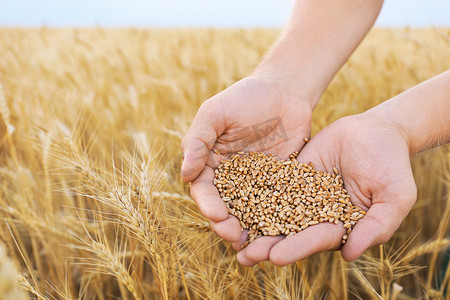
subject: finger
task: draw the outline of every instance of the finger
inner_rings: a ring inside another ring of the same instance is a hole
[[[191,195],[197,204],[202,214],[207,218],[213,221],[217,222],[226,220],[228,217],[228,211],[224,201],[220,198],[219,193],[213,182],[214,178],[214,171],[209,167],[205,167],[198,177],[191,183],[190,189]]]
[[[242,246],[247,240],[248,234],[248,230],[244,230],[241,232],[241,236],[239,240],[240,241],[234,242],[232,244],[233,248],[237,251],[241,250]]]
[[[206,165],[213,169],[215,169],[219,166],[222,161],[228,159],[229,155],[227,155],[217,154],[211,151],[207,160]]]
[[[181,177],[184,182],[191,182],[197,177],[204,167],[209,155],[209,151],[212,146],[211,144],[197,138],[190,138],[186,139],[186,136],[184,141],[183,139],[183,160],[181,168]]]
[[[309,142],[304,146],[297,157],[297,161],[301,163],[307,163],[311,162],[314,164],[315,168],[320,170],[325,171],[326,166],[324,166],[322,160],[319,155],[320,151],[316,148],[316,144],[321,142],[316,142],[319,140],[315,137]]]
[[[386,202],[373,204],[363,218],[359,220],[350,234],[346,243],[342,248],[341,255],[347,261],[351,261],[361,256],[363,252],[373,246],[385,243],[389,240],[400,225],[412,207],[413,201],[408,200],[412,204],[404,207],[395,203]],[[399,199],[399,203],[404,202]]]
[[[217,222],[211,221],[211,226],[213,230],[217,235],[226,240],[232,242],[238,242],[241,238],[241,226],[237,218],[231,215],[228,215],[228,218],[223,221]]]
[[[194,120],[184,138],[181,145],[184,158],[181,169],[181,176],[183,181],[190,182],[194,180],[200,173],[203,169],[207,161],[209,154],[218,136],[223,133],[224,129],[223,124],[223,115],[217,107],[217,105],[214,101],[208,100],[202,104]]]
[[[242,264],[248,266],[251,261],[251,265],[267,260],[269,260],[269,255],[272,247],[279,242],[285,238],[284,236],[279,236],[273,237],[265,236],[256,239],[252,242],[246,247],[240,251],[238,257],[238,261]]]
[[[310,256],[314,254],[329,250],[336,250],[340,248],[342,237],[345,233],[345,230],[341,224],[322,223],[307,228],[307,229],[281,241],[272,247],[269,257],[272,263],[278,266],[283,266],[292,263]]]
[[[252,266],[257,263],[255,262],[254,262],[247,258],[242,252],[238,252],[237,255],[237,259],[240,264],[244,266]]]

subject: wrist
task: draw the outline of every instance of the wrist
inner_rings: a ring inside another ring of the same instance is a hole
[[[299,101],[306,102],[310,107],[312,112],[314,110],[323,92],[324,91],[311,84],[309,80],[304,80],[302,74],[298,71],[294,72],[282,67],[282,66],[272,62],[264,61],[258,66],[250,76],[264,81],[269,82],[282,92],[289,95]]]
[[[405,139],[408,144],[409,152],[411,157],[419,153],[450,142],[450,104],[450,71],[447,71],[416,86],[378,105],[367,112],[370,115],[379,119],[384,119],[390,126],[398,131]]]
[[[410,157],[412,157],[419,152],[418,147],[412,137],[411,133],[408,128],[404,126],[403,121],[397,118],[396,113],[393,109],[389,102],[385,102],[359,115],[365,119],[370,120],[371,123],[375,124],[377,128],[382,128],[389,129],[389,132],[391,132],[404,142],[407,147]]]

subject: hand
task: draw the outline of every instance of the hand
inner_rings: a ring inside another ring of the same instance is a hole
[[[350,195],[351,202],[367,211],[366,216],[358,222],[349,236],[348,240],[341,250],[343,258],[348,261],[356,259],[368,248],[388,241],[411,209],[416,200],[416,187],[411,169],[409,148],[406,135],[391,122],[382,111],[375,112],[369,111],[363,114],[346,117],[335,122],[317,134],[304,148],[297,159],[301,162],[313,162],[316,169],[331,172],[334,166],[338,169],[344,181],[345,187]],[[331,250],[338,250],[341,246],[340,242],[345,231],[341,224],[322,223],[311,227],[293,236],[282,240],[275,244],[271,241],[257,244],[258,239],[238,253],[238,260],[245,265],[252,265],[260,261],[269,259],[273,263],[277,265],[285,265],[302,259],[316,253]]]
[[[191,183],[191,194],[203,215],[211,220],[212,229],[220,236],[227,240],[234,242],[233,246],[238,249],[246,238],[245,233],[241,235],[241,227],[239,221],[234,217],[230,215],[213,182],[214,176],[214,169],[220,162],[231,154],[241,151],[249,152],[256,151],[271,153],[281,158],[287,158],[292,153],[301,149],[304,144],[303,138],[310,136],[310,126],[312,110],[312,103],[308,98],[290,94],[276,84],[276,80],[271,81],[266,78],[248,77],[236,83],[227,89],[209,99],[201,105],[193,122],[182,142],[184,158],[181,170],[181,175],[183,180]],[[213,150],[218,150],[220,155],[216,154]]]

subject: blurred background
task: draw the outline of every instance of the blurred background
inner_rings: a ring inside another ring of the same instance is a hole
[[[280,27],[284,25],[287,19],[294,0],[275,1],[271,0],[230,0],[226,1],[194,0],[187,1],[181,0],[150,1],[142,0],[80,0],[76,1],[66,0],[0,0],[0,26],[24,26],[28,27],[53,26],[80,26],[149,27]],[[434,26],[450,26],[450,0],[386,0],[382,11],[376,25],[380,27],[396,27],[409,26],[413,27]]]
[[[450,299],[450,145],[417,156],[412,161],[418,192],[418,201],[391,241],[379,247],[374,247],[353,263],[346,263],[337,252],[324,252],[281,269],[265,262],[250,269],[239,265],[233,248],[215,235],[189,195],[189,186],[179,179],[181,160],[180,143],[201,103],[251,72],[276,39],[287,20],[295,0],[0,0],[0,299],[106,299],[225,299],[342,299],[439,300]],[[312,135],[339,118],[362,112],[425,80],[450,68],[450,0],[386,0],[376,28],[371,32],[330,84],[314,112]]]

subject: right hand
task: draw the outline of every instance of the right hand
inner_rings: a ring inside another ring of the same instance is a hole
[[[387,242],[400,225],[416,201],[417,191],[410,163],[410,143],[405,132],[387,117],[389,113],[380,109],[372,109],[362,114],[345,117],[334,122],[314,136],[299,154],[297,160],[301,162],[312,162],[317,170],[332,172],[334,166],[338,169],[345,183],[345,187],[352,203],[368,212],[356,225],[342,248],[341,254],[345,260],[351,261],[357,258],[370,247]],[[269,253],[269,259],[274,265],[283,266],[320,252],[340,249],[342,236],[347,233],[341,224],[322,223],[310,227],[286,239],[281,238],[277,244],[258,244],[258,252]],[[256,247],[251,244],[239,252],[238,259],[241,264],[252,265],[268,258],[254,256]]]
[[[204,102],[199,109],[193,122],[182,141],[182,147],[184,159],[181,169],[181,176],[184,182],[191,182],[191,194],[203,215],[211,221],[211,225],[216,234],[233,243],[233,247],[238,250],[246,238],[246,233],[241,231],[240,223],[234,216],[230,215],[213,182],[214,178],[214,170],[222,160],[239,151],[250,152],[255,151],[273,154],[282,159],[287,159],[294,151],[300,151],[305,143],[304,138],[310,136],[310,125],[314,99],[288,93],[276,80],[272,81],[266,78],[248,77],[241,80]],[[275,243],[279,238],[263,237],[253,242],[270,239]],[[216,154],[213,150],[218,150],[220,154]],[[267,256],[268,252],[260,255]]]

